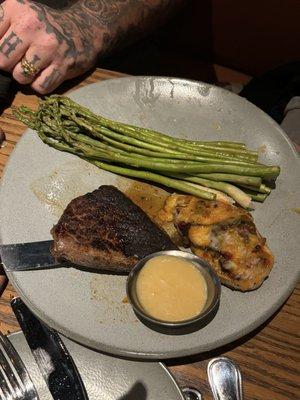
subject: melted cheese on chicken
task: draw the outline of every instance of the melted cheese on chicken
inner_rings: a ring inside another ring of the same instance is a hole
[[[204,200],[191,196],[172,194],[166,201],[164,207],[159,214],[160,219],[172,222],[195,254],[206,259],[212,266],[223,284],[235,289],[243,291],[253,290],[260,286],[272,269],[274,262],[273,256],[266,244],[266,240],[261,237],[254,224],[251,214],[239,207],[219,201],[212,201]]]

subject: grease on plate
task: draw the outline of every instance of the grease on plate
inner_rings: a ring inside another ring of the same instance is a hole
[[[47,175],[40,178],[32,182],[30,188],[41,203],[43,203],[48,212],[58,217],[60,217],[63,212],[70,201],[77,197],[95,189],[92,179],[88,179],[100,170],[82,160],[77,160],[75,161],[62,164]]]
[[[104,171],[82,160],[75,161],[62,164],[47,175],[39,178],[32,182],[30,188],[41,203],[43,203],[48,212],[58,217],[60,217],[63,212],[70,201],[79,196],[95,190],[95,174],[99,174],[99,181],[101,181],[101,177]],[[143,209],[151,218],[155,218],[156,214],[162,207],[169,193],[162,189],[146,183],[133,180],[128,178],[117,176],[117,180],[113,183],[129,197],[132,201]]]
[[[169,194],[167,191],[146,183],[134,181],[126,187],[124,193],[137,205],[151,218],[154,219],[159,211],[163,206]]]
[[[101,303],[101,324],[112,323],[127,323],[136,322],[136,318],[129,306],[128,302],[124,301],[126,298],[126,277],[122,276],[101,274],[96,274],[91,278],[90,285],[90,300],[95,304],[95,318],[97,318],[97,312],[98,304]],[[118,315],[118,320],[114,317]],[[104,308],[106,312],[102,312]]]
[[[267,150],[267,148],[266,144],[261,144],[263,145],[259,146],[258,151],[259,154],[266,154]]]
[[[291,210],[298,214],[300,214],[300,208],[294,208],[292,209]]]

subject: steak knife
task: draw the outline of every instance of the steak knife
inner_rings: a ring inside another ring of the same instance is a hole
[[[33,315],[33,314],[20,298],[14,298],[11,302],[12,308],[20,325],[25,337],[37,364],[50,391],[54,400],[88,400],[88,396],[80,375],[73,360],[57,332],[49,328]]]
[[[36,270],[40,269],[53,268],[61,266],[70,266],[71,264],[67,262],[60,262],[55,259],[52,255],[50,250],[53,243],[50,239],[49,241],[44,241],[24,243],[4,245],[0,245],[0,253],[2,262],[7,272],[16,271]]]

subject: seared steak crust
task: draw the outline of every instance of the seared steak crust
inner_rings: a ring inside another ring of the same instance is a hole
[[[52,249],[53,256],[61,260],[66,260],[78,265],[107,271],[128,273],[138,260],[153,252],[176,249],[175,245],[170,239],[158,226],[154,224],[144,212],[120,191],[116,187],[104,185],[92,192],[76,198],[70,202],[57,224],[51,231],[54,239],[54,245]]]

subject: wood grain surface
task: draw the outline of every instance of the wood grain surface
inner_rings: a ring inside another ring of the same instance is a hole
[[[284,305],[266,324],[240,340],[229,345],[211,352],[177,360],[169,360],[167,364],[181,387],[193,387],[200,390],[204,399],[212,399],[207,380],[206,369],[208,361],[213,357],[223,355],[231,358],[240,366],[243,378],[244,400],[293,400],[300,399],[299,370],[300,361],[299,350],[299,322],[300,284]],[[0,174],[2,174],[9,155],[26,128],[12,116],[11,108],[7,108],[0,118],[0,125],[6,135],[7,140],[5,146],[0,151]],[[3,334],[20,330],[9,304],[16,293],[12,286],[8,284],[0,300],[0,329]],[[110,78],[121,76],[121,74],[97,69],[78,80],[74,80],[61,88],[60,93],[83,85]],[[31,92],[23,89],[17,93],[13,102],[14,106],[25,104],[32,107],[37,105],[38,97]]]

